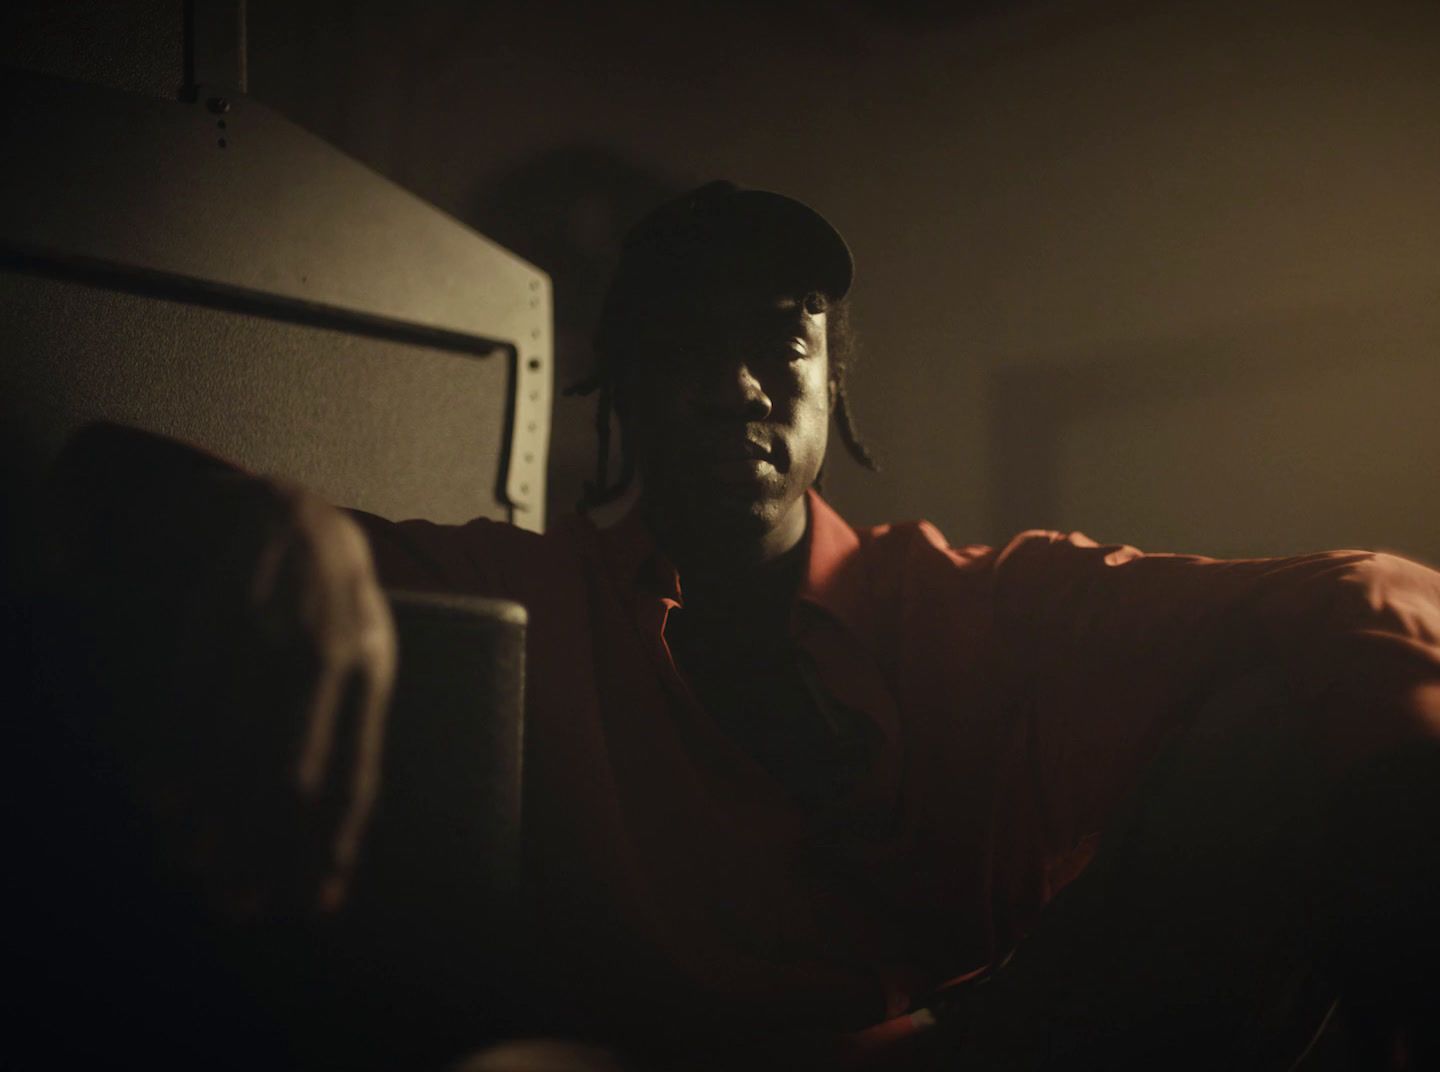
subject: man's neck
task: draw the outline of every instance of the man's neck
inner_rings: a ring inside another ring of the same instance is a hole
[[[808,529],[808,499],[802,498],[789,506],[783,515],[770,524],[716,521],[691,515],[642,499],[639,509],[659,547],[684,575],[703,575],[721,581],[739,580],[745,576],[785,557],[802,542]]]
[[[696,568],[688,570],[678,566],[685,607],[703,614],[722,613],[747,607],[783,606],[787,608],[804,575],[808,554],[808,541],[803,540],[781,555],[741,570],[718,573]]]
[[[804,571],[808,553],[808,502],[802,498],[778,525],[747,539],[724,539],[719,533],[705,532],[691,536],[669,527],[658,513],[650,518],[651,529],[661,548],[677,569],[686,608],[703,615],[730,615],[747,607],[785,614]]]

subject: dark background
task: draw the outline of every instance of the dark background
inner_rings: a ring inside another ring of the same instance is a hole
[[[847,235],[859,262],[854,311],[864,347],[853,385],[859,423],[886,465],[876,477],[834,457],[828,494],[856,524],[928,515],[957,543],[1001,540],[1023,526],[1081,528],[1100,540],[1220,554],[1277,553],[1340,545],[1380,546],[1440,561],[1440,421],[1440,4],[1430,0],[1025,0],[940,4],[847,1],[782,3],[358,2],[250,0],[250,94],[545,269],[555,279],[558,381],[582,376],[599,292],[624,226],[662,196],[715,176],[788,193],[816,205]],[[573,504],[594,450],[588,400],[557,401],[551,472],[551,511]],[[172,46],[142,29],[156,3],[30,4],[30,18],[110,20],[109,39],[156,53]]]

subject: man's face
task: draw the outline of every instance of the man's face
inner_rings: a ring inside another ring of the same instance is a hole
[[[684,316],[668,314],[633,351],[619,402],[644,485],[647,508],[675,530],[701,538],[760,539],[794,530],[795,539],[804,532],[804,495],[823,463],[833,399],[823,313],[807,313],[800,301],[717,296],[693,305]]]

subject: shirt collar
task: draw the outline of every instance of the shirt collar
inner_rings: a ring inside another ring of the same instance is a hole
[[[864,621],[863,606],[864,587],[859,554],[860,540],[857,534],[813,488],[807,492],[809,512],[808,559],[797,593],[797,600],[827,612],[854,629],[860,629]],[[676,569],[658,548],[637,507],[632,509],[616,524],[602,533],[610,564],[617,577],[641,590],[679,601],[680,585]]]
[[[797,601],[819,607],[858,631],[864,621],[863,605],[864,587],[858,534],[813,488],[808,493],[810,511],[809,552],[807,567],[797,594]]]
[[[679,602],[680,592],[678,573],[673,565],[657,546],[649,529],[643,521],[638,502],[613,526],[600,532],[610,566],[619,579],[637,589]]]

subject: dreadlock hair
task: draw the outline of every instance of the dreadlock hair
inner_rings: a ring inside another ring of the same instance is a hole
[[[598,395],[595,418],[597,445],[595,480],[586,482],[577,509],[582,512],[614,502],[630,488],[637,468],[627,433],[622,429],[619,453],[620,473],[612,483],[608,478],[611,449],[611,421],[616,387],[625,370],[626,346],[611,333],[602,332],[596,343],[597,361],[595,373],[563,390],[566,397]],[[848,454],[865,469],[878,472],[880,466],[856,429],[847,387],[847,373],[856,356],[857,346],[846,299],[833,300],[821,291],[807,293],[802,304],[809,314],[825,313],[829,376],[835,390],[834,418],[839,436]],[[824,465],[813,483],[817,490],[822,488]]]

